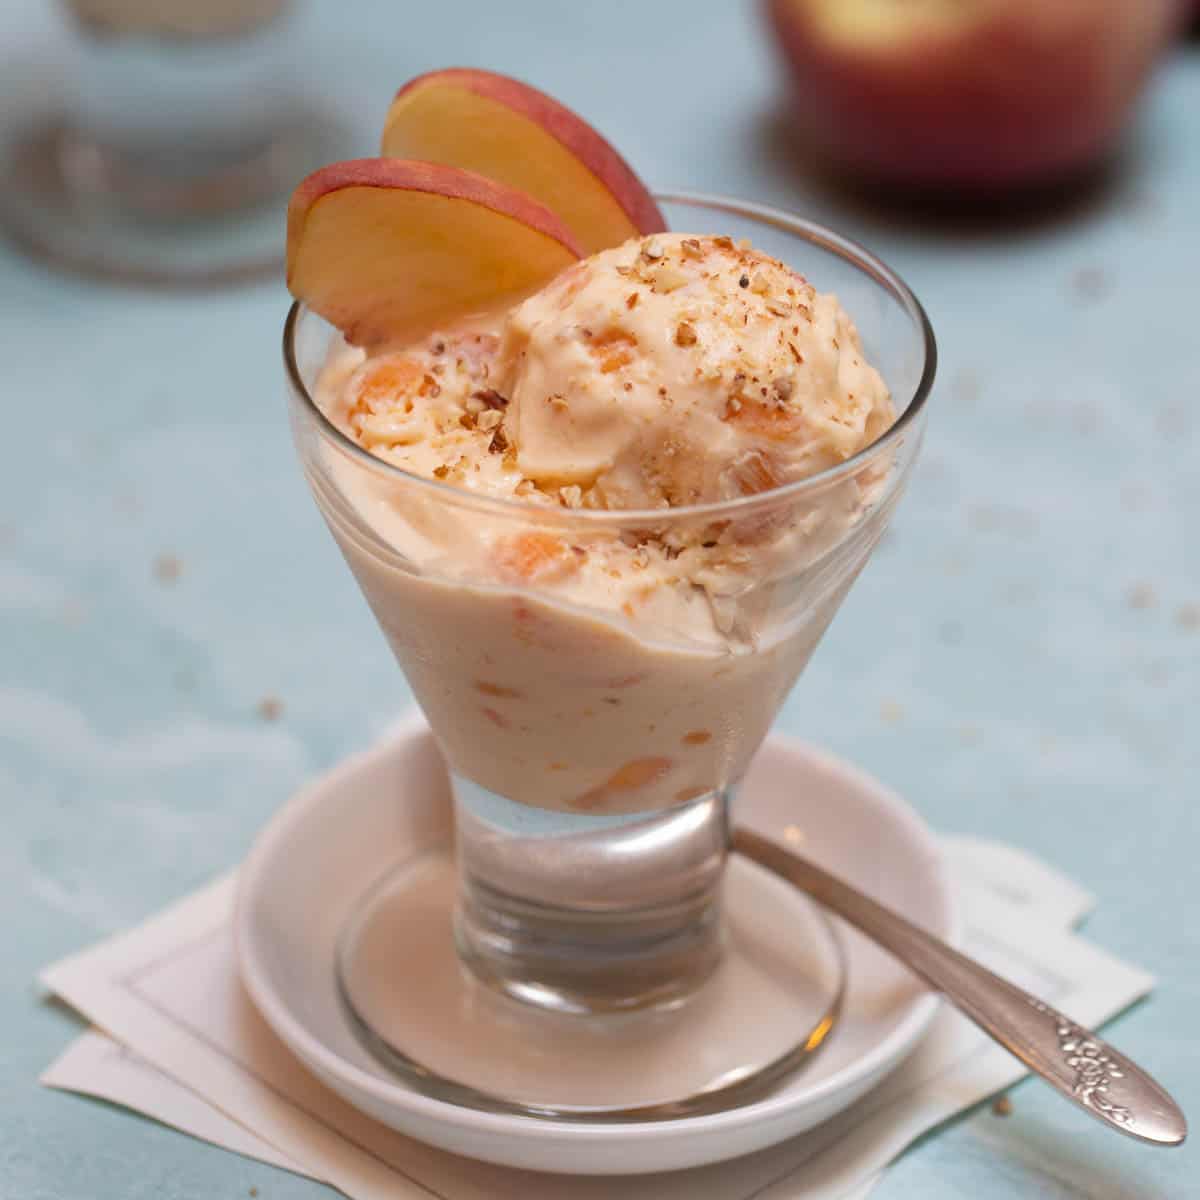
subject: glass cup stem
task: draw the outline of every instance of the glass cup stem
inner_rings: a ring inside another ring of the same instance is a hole
[[[507,800],[462,777],[453,776],[460,883],[456,933],[461,958],[483,983],[526,1002],[561,1011],[595,1013],[632,1010],[682,1001],[710,976],[720,959],[720,881],[726,854],[729,795],[718,791],[663,812],[603,817],[536,809]]]

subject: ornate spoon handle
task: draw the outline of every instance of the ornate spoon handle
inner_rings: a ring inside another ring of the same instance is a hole
[[[1186,1118],[1175,1102],[1154,1079],[1109,1045],[1062,1014],[820,868],[769,839],[739,827],[732,834],[732,847],[801,889],[885,948],[1032,1070],[1080,1107],[1116,1131],[1154,1145],[1181,1145],[1187,1134]]]

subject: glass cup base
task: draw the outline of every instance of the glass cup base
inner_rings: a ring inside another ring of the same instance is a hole
[[[683,1002],[709,979],[720,963],[721,951],[719,896],[715,888],[670,906],[654,908],[639,922],[627,914],[591,913],[589,923],[581,925],[581,915],[507,896],[474,879],[463,885],[455,922],[455,939],[461,961],[486,985],[527,1004],[562,1012],[591,1016],[666,1007]],[[580,945],[590,932],[591,945]]]
[[[831,923],[810,900],[759,866],[736,855],[729,860],[723,884],[721,956],[706,980],[687,992],[629,1011],[577,1013],[532,996],[520,1000],[481,980],[460,958],[455,937],[459,884],[454,858],[443,850],[402,863],[371,887],[355,907],[341,934],[337,957],[338,987],[358,1036],[373,1057],[412,1088],[461,1106],[534,1116],[587,1120],[656,1120],[719,1111],[758,1098],[808,1062],[835,1030],[845,983],[842,949]]]
[[[332,119],[305,108],[247,156],[217,164],[202,176],[158,176],[137,172],[131,164],[91,144],[64,119],[50,119],[19,132],[1,151],[5,185],[0,191],[0,230],[31,256],[59,269],[118,283],[167,288],[211,288],[282,275],[281,209],[288,193],[302,177],[328,160],[345,136]]]

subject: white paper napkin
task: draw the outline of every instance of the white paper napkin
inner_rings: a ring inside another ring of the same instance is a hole
[[[262,1022],[238,983],[229,933],[234,877],[225,876],[132,931],[62,961],[43,972],[42,983],[98,1027],[78,1038],[42,1077],[45,1085],[110,1099],[210,1142],[331,1184],[358,1200],[565,1200],[860,1200],[872,1190],[886,1165],[924,1132],[1023,1077],[1024,1068],[952,1010],[943,1009],[917,1052],[881,1086],[840,1116],[796,1139],[731,1163],[649,1177],[591,1178],[543,1175],[469,1161],[413,1141],[365,1117],[323,1087],[294,1060]],[[1087,1024],[1097,1026],[1151,990],[1152,979],[1070,931],[1092,906],[1092,897],[1051,869],[1013,847],[952,837],[945,843],[966,921],[968,951]]]

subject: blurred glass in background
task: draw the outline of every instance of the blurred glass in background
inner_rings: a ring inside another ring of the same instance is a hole
[[[5,226],[28,251],[61,267],[138,284],[212,286],[281,271],[282,209],[288,192],[302,176],[337,153],[337,133],[331,120],[299,94],[295,56],[296,3],[285,0],[62,0],[74,39],[61,110],[21,131],[9,148],[0,200]]]

